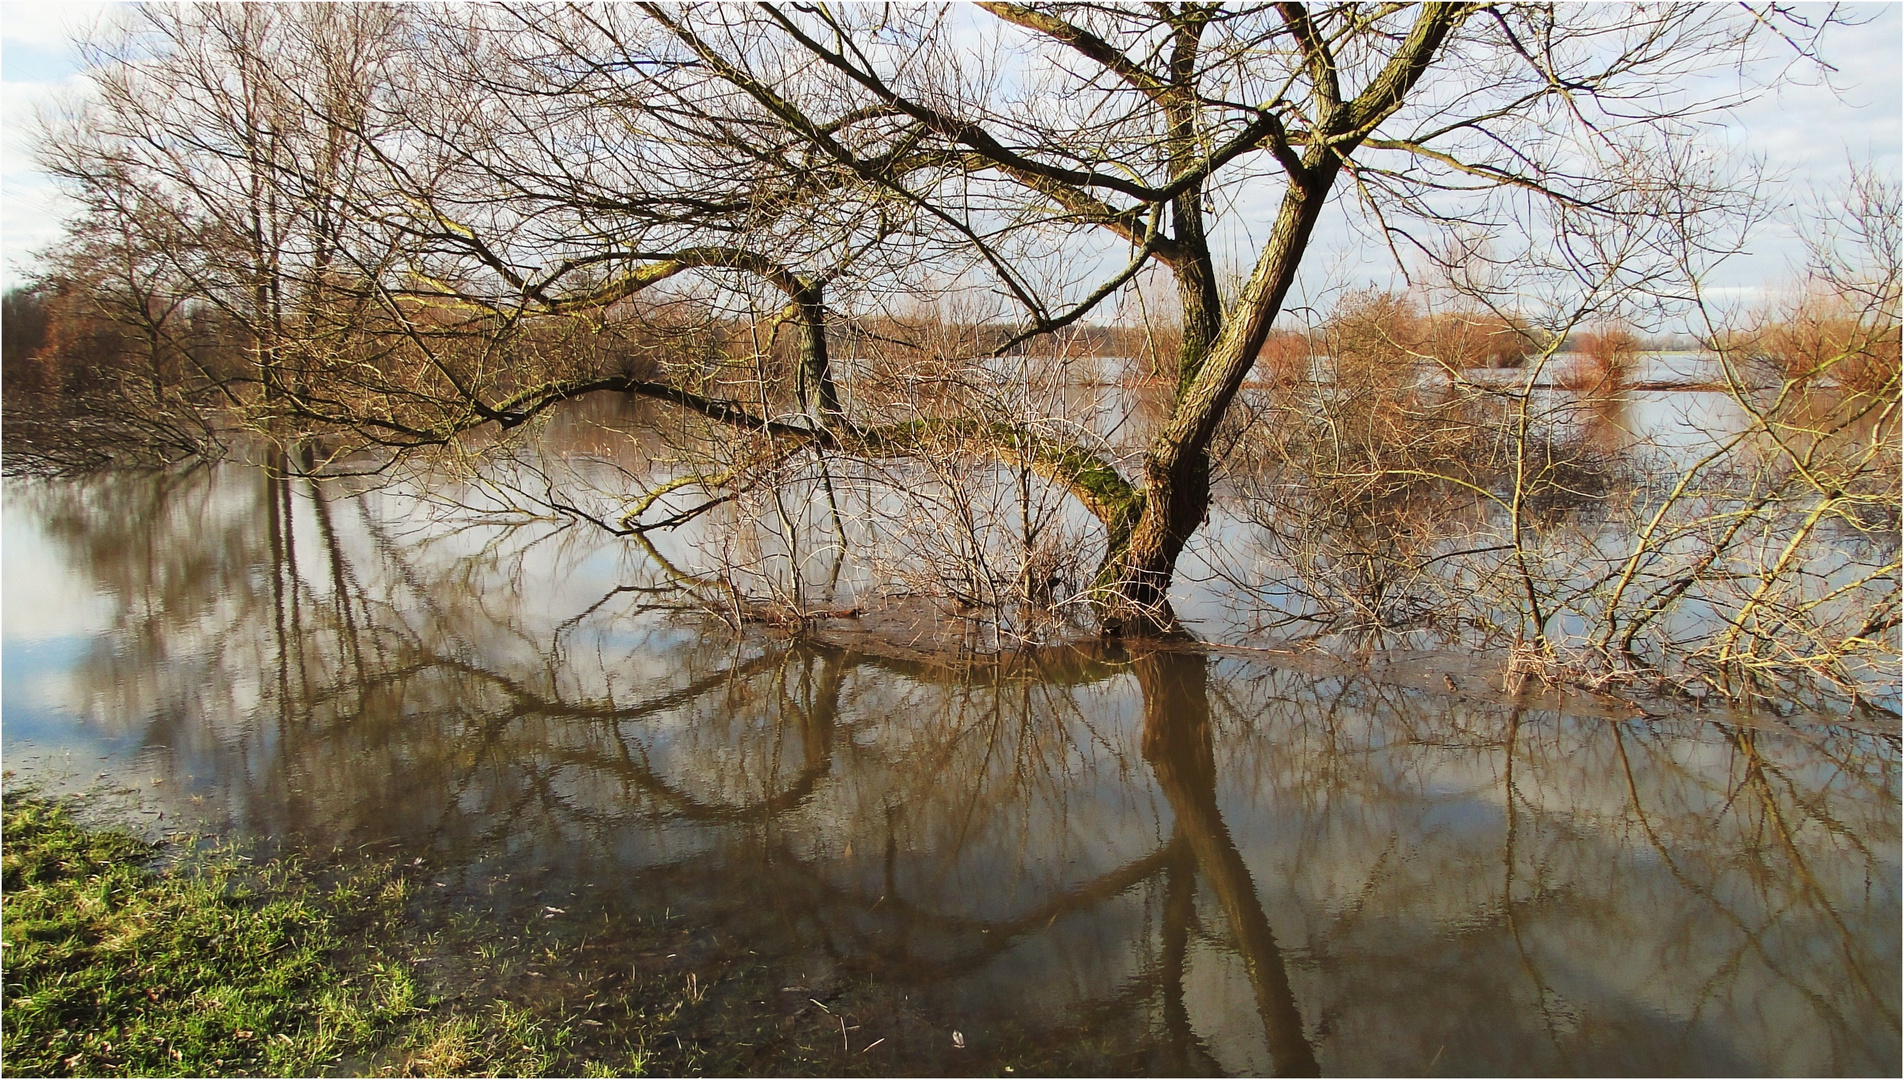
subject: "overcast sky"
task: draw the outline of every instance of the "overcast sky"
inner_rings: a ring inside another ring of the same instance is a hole
[[[1843,179],[1848,161],[1867,162],[1893,178],[1904,168],[1904,15],[1897,4],[1852,4],[1853,13],[1872,20],[1857,28],[1837,28],[1824,41],[1824,53],[1838,71],[1827,80],[1811,77],[1788,79],[1741,111],[1725,136],[1737,153],[1762,156],[1782,177],[1781,201],[1795,206]],[[35,108],[84,86],[71,38],[99,19],[109,5],[0,0],[0,200],[0,274],[9,288],[33,272],[35,252],[57,237],[65,208],[58,192],[33,168],[31,140]],[[1745,298],[1788,279],[1804,249],[1786,220],[1768,224],[1755,239],[1750,255],[1727,264],[1716,283]],[[1388,271],[1379,252],[1364,251],[1345,224],[1319,234],[1318,262],[1330,263],[1336,275],[1374,280]]]

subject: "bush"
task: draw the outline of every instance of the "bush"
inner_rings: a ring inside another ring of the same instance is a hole
[[[1827,383],[1855,394],[1895,396],[1899,391],[1901,350],[1900,326],[1896,320],[1877,311],[1862,310],[1848,299],[1813,293],[1801,297],[1774,320],[1770,320],[1757,332],[1754,350],[1784,380],[1801,383]]]
[[[1630,330],[1619,326],[1605,326],[1576,336],[1573,343],[1575,362],[1560,372],[1558,382],[1566,389],[1584,393],[1606,393],[1621,389],[1629,380],[1640,349],[1638,339]]]

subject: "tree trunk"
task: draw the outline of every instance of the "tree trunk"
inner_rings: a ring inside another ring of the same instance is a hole
[[[796,395],[803,410],[813,411],[813,404],[809,399],[817,395],[817,414],[822,424],[831,425],[843,421],[843,413],[836,385],[831,373],[827,342],[827,313],[822,286],[796,278],[798,285],[791,298],[797,309]]]
[[[1203,229],[1200,201],[1202,197],[1199,185],[1178,198],[1173,208],[1175,242],[1186,254],[1173,264],[1182,322],[1182,333],[1174,392],[1178,399],[1191,388],[1201,374],[1211,348],[1222,328],[1223,316],[1214,265]]]
[[[1206,519],[1210,501],[1210,445],[1219,424],[1247,374],[1290,287],[1339,166],[1334,158],[1316,154],[1314,161],[1286,190],[1273,232],[1228,319],[1199,362],[1186,357],[1184,367],[1196,373],[1180,387],[1171,418],[1144,456],[1144,509],[1122,552],[1109,553],[1099,606],[1105,634],[1172,634],[1179,630],[1167,599],[1176,563],[1189,539]]]

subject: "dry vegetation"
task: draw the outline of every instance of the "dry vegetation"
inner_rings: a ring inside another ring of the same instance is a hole
[[[1793,383],[1835,388],[1851,394],[1874,396],[1896,395],[1900,374],[1900,325],[1880,313],[1861,309],[1860,298],[1813,289],[1773,311],[1760,325],[1727,343],[1731,349],[1760,360],[1774,378]]]
[[[1631,379],[1632,370],[1640,351],[1638,336],[1621,326],[1606,326],[1578,335],[1572,344],[1577,361],[1561,373],[1558,382],[1566,389],[1589,394],[1608,394],[1622,389]]]
[[[1421,347],[1423,318],[1401,298],[1373,293],[1350,297],[1318,334],[1328,351],[1329,377],[1264,397],[1227,474],[1264,546],[1231,554],[1228,575],[1261,604],[1254,618],[1267,631],[1378,641],[1469,641],[1507,656],[1510,675],[1617,684],[1667,685],[1768,698],[1819,689],[1857,701],[1885,701],[1898,676],[1900,401],[1896,362],[1898,276],[1889,246],[1819,249],[1807,301],[1760,314],[1751,333],[1715,334],[1707,361],[1726,374],[1728,388],[1655,391],[1643,401],[1626,391],[1641,350],[1634,330],[1606,323],[1569,335],[1570,355],[1538,354],[1510,380],[1430,379],[1438,359]],[[1685,443],[1653,443],[1632,427],[1631,410],[1705,408],[1722,396],[1737,416]],[[1861,177],[1865,235],[1877,237],[1897,214],[1897,187]],[[1818,282],[1865,300],[1861,311],[1840,298],[1821,317]]]
[[[637,543],[692,526],[710,545],[673,579],[731,617],[797,621],[857,604],[853,591],[930,597],[973,610],[1063,611],[1110,634],[1180,631],[1169,601],[1177,563],[1225,491],[1241,492],[1306,620],[1363,630],[1443,624],[1552,664],[1622,675],[1693,655],[1714,672],[1800,668],[1853,684],[1847,658],[1894,652],[1895,624],[1868,597],[1895,591],[1894,555],[1859,580],[1817,545],[1834,528],[1881,548],[1893,536],[1899,354],[1896,273],[1827,260],[1788,308],[1706,335],[1743,422],[1702,458],[1624,445],[1619,417],[1640,344],[1621,320],[1686,295],[1750,215],[1750,176],[1728,176],[1685,147],[1698,117],[1636,105],[1756,48],[1767,22],[1716,9],[1421,8],[996,8],[997,60],[1071,109],[1044,113],[964,72],[952,15],[911,9],[609,7],[542,10],[252,6],[139,9],[87,47],[97,94],[41,131],[40,158],[83,207],[38,286],[8,298],[6,467],[57,470],[214,456],[238,433],[274,444],[287,467],[374,472],[422,451],[485,476],[502,512],[591,522]],[[1322,207],[1349,185],[1390,236],[1410,238],[1431,292],[1354,292],[1299,328],[1286,305]],[[511,438],[594,396],[644,401],[658,418],[617,453],[540,456]],[[1219,288],[1213,231],[1246,188],[1276,204],[1231,287]],[[1875,252],[1895,188],[1865,177],[1836,238]],[[1818,26],[1781,10],[1777,48],[1805,51]],[[1632,139],[1619,156],[1596,157],[1603,112]],[[1481,245],[1471,225],[1508,221]]]

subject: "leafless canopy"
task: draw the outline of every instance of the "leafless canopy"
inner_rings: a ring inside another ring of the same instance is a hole
[[[726,431],[743,448],[681,474],[717,502],[810,463],[885,462],[944,456],[991,462],[1059,491],[1101,525],[1101,559],[1085,590],[1107,631],[1171,630],[1168,596],[1178,557],[1208,514],[1222,428],[1287,301],[1325,208],[1346,202],[1405,263],[1463,293],[1462,319],[1510,329],[1532,348],[1632,306],[1693,298],[1699,268],[1730,248],[1754,205],[1738,174],[1713,169],[1696,131],[1747,93],[1718,75],[1776,55],[1807,63],[1831,8],[1510,4],[980,4],[973,8],[768,5],[208,6],[141,8],[91,46],[96,99],[49,123],[41,157],[87,208],[68,250],[87,253],[94,278],[140,282],[133,303],[179,376],[156,381],[156,395],[224,409],[278,438],[321,438],[328,451],[449,445],[475,429],[519,427],[561,402],[596,393],[637,395]],[[1180,331],[1169,402],[1134,461],[1121,461],[1072,416],[989,390],[1050,376],[1058,342],[1141,281],[1171,284]],[[929,341],[906,316],[930,304],[966,304],[976,333]],[[186,347],[184,324],[213,325],[224,354]]]

